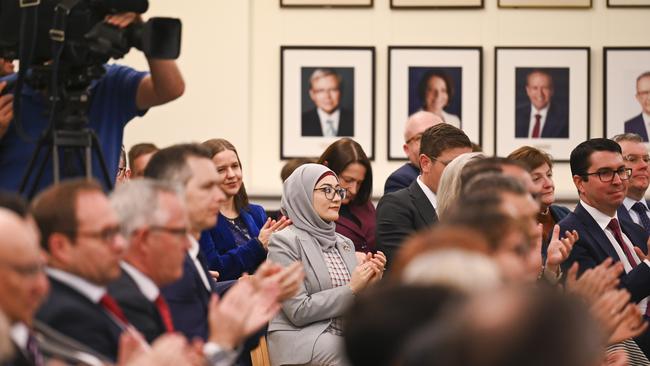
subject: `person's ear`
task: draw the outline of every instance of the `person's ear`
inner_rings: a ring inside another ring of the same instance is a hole
[[[432,159],[426,155],[424,154],[420,154],[419,157],[420,168],[421,172],[429,172],[432,163]]]
[[[584,184],[585,182],[580,175],[574,175],[572,178],[575,185],[578,191],[580,197],[584,192],[585,191]]]
[[[323,161],[322,165],[327,166],[328,166],[328,161],[326,160],[324,161]]]
[[[50,258],[58,262],[65,263],[69,263],[71,258],[74,244],[71,240],[66,234],[56,232],[51,234],[47,240],[47,250],[49,253]]]
[[[403,150],[405,154],[407,157],[408,159],[409,154],[409,150],[410,150],[408,145],[406,142],[403,146]]]

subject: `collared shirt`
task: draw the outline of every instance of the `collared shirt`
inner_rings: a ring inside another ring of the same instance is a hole
[[[133,280],[136,284],[142,294],[151,302],[155,302],[159,295],[160,291],[157,285],[148,277],[135,267],[123,260],[120,264],[123,270],[128,273]]]
[[[197,257],[200,251],[200,247],[198,241],[192,235],[188,235],[190,243],[190,247],[188,253],[207,291],[211,292],[212,290],[210,284],[203,267]]]
[[[639,215],[636,211],[632,209],[632,206],[638,202],[642,203],[648,209],[647,202],[643,199],[639,201],[636,201],[628,197],[626,197],[623,202],[623,204],[625,208],[634,222],[642,226],[643,226],[640,219]],[[648,211],[646,211],[646,215],[648,215]]]
[[[435,210],[437,210],[437,199],[436,195],[427,185],[422,182],[421,177],[422,176],[418,176],[416,179],[417,183],[425,194],[428,199]]]
[[[538,110],[531,104],[531,110],[529,128],[528,136],[532,138],[532,134],[536,120],[534,115],[538,114],[542,117],[540,119],[539,136],[541,137],[550,105],[551,104],[547,105],[544,109]]]
[[[71,287],[96,304],[99,303],[100,299],[106,294],[106,287],[96,285],[76,275],[57,269],[51,267],[47,267],[46,272],[48,275],[61,282]]]
[[[339,123],[340,117],[340,109],[336,109],[331,115],[317,107],[317,111],[319,118],[322,132],[324,137],[336,137],[338,132]],[[331,121],[332,127],[330,125],[327,121]],[[331,127],[334,130],[332,134]]]
[[[10,337],[16,346],[20,348],[23,352],[27,351],[27,345],[29,337],[29,330],[27,326],[22,322],[18,322],[13,325],[10,330]]]
[[[646,130],[646,131],[650,131],[650,115],[649,115],[644,112],[641,113],[643,119]]]
[[[614,218],[618,220],[616,212],[612,218],[593,207],[580,200],[580,203],[596,222],[603,231],[620,259],[621,263],[623,263],[625,272],[628,273],[633,269],[631,264],[628,260],[623,250],[616,239],[612,231],[607,227],[610,221]],[[624,243],[628,248],[637,263],[642,263],[634,251],[634,246],[621,227],[621,232]],[[648,301],[647,297],[638,303],[638,307],[642,313],[645,313]],[[650,261],[646,260],[642,261],[647,265],[650,266]]]

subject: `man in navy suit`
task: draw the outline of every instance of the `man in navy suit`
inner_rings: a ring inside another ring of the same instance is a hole
[[[384,190],[384,194],[390,193],[409,186],[417,177],[420,173],[419,157],[420,149],[420,142],[423,134],[426,129],[439,123],[445,122],[440,117],[430,112],[424,111],[420,111],[411,115],[405,123],[404,134],[404,142],[403,149],[409,161],[393,172],[386,180]]]
[[[631,133],[625,133],[612,138],[621,146],[623,157],[626,167],[632,169],[632,174],[629,181],[627,194],[622,205],[617,209],[619,217],[632,221],[641,226],[650,234],[650,219],[648,207],[648,202],[643,198],[650,183],[650,173],[649,168],[650,158],[645,144],[639,135]]]
[[[554,95],[554,87],[551,75],[540,69],[531,71],[527,76],[526,88],[526,92],[531,103],[516,107],[515,128],[515,138],[569,138],[569,133],[568,112],[564,106],[559,105],[559,103],[551,103]]]
[[[648,126],[650,126],[650,70],[642,74],[637,78],[636,87],[637,92],[635,96],[643,111],[638,115],[624,123],[624,133],[635,133],[641,136],[644,142],[649,142],[648,133]]]
[[[631,170],[625,166],[620,146],[610,139],[597,138],[586,141],[578,145],[572,152],[570,158],[570,165],[574,183],[579,193],[580,201],[574,211],[559,222],[561,233],[574,230],[578,231],[579,239],[575,244],[568,258],[562,265],[565,272],[577,261],[581,273],[598,265],[610,257],[624,265],[625,273],[620,276],[621,286],[629,291],[632,301],[637,302],[642,313],[646,313],[648,295],[650,295],[650,261],[646,258],[648,234],[639,226],[617,215],[617,209],[625,199]],[[635,340],[647,356],[650,350],[647,331]]]
[[[302,118],[302,136],[318,136],[331,137],[354,136],[354,121],[353,112],[340,107],[340,101],[342,90],[342,79],[334,70],[328,69],[316,69],[310,77],[310,86],[309,95],[311,99],[316,107],[303,113]]]

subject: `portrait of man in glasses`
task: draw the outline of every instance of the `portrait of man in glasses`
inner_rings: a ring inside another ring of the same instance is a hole
[[[302,68],[303,78],[303,111],[301,123],[301,136],[339,137],[348,136],[354,136],[353,91],[353,82],[354,68],[339,68],[335,69],[325,68]],[[343,74],[349,75],[344,82]],[[346,93],[344,98],[344,84]]]

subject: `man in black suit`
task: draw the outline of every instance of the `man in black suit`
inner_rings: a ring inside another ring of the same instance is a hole
[[[440,117],[430,112],[424,111],[418,111],[410,116],[405,124],[404,131],[404,142],[403,149],[409,161],[393,172],[386,180],[384,188],[384,194],[390,193],[409,186],[417,177],[420,173],[419,166],[419,160],[420,142],[423,132],[428,128],[434,125],[445,122]]]
[[[526,84],[526,93],[529,99],[530,103],[517,107],[516,112],[515,125],[515,138],[569,138],[569,133],[568,112],[564,106],[559,105],[559,103],[551,103],[553,98],[554,92],[553,80],[550,74],[542,70],[534,70],[527,75]]]
[[[578,263],[580,272],[597,266],[608,258],[622,262],[625,271],[620,278],[621,286],[629,291],[632,301],[637,302],[642,313],[647,312],[647,298],[650,293],[650,261],[646,258],[648,234],[639,226],[617,215],[617,209],[625,199],[631,170],[625,166],[620,146],[610,139],[597,138],[586,141],[578,145],[572,152],[570,158],[570,165],[574,183],[579,193],[580,201],[574,211],[559,222],[561,233],[573,230],[578,231],[579,239],[575,244],[567,260],[561,266],[566,273],[573,263]],[[636,340],[639,346],[647,356],[650,349],[648,339],[648,331]]]
[[[118,340],[128,321],[119,307],[106,291],[106,285],[120,276],[119,262],[126,243],[120,232],[118,219],[100,185],[95,182],[82,180],[70,180],[50,187],[36,197],[33,204],[33,214],[41,232],[42,247],[48,252],[48,266],[46,270],[51,286],[50,295],[35,315],[37,319],[57,331],[74,339],[113,361],[117,360]]]
[[[148,179],[140,179],[119,187],[111,194],[111,203],[120,219],[123,235],[130,240],[121,265],[123,273],[118,280],[111,283],[108,288],[109,292],[116,300],[129,320],[145,337],[150,343],[164,333],[174,331],[173,320],[168,306],[158,288],[176,281],[182,276],[184,257],[190,245],[188,234],[189,223],[183,198],[174,185]]]
[[[316,69],[310,77],[310,84],[309,95],[316,107],[303,113],[301,126],[302,136],[318,136],[331,137],[354,136],[354,120],[353,111],[348,110],[340,107],[340,102],[342,90],[342,79],[334,70],[328,69]]]
[[[646,145],[640,135],[629,133],[625,133],[612,138],[621,146],[623,158],[626,166],[632,170],[632,174],[629,180],[627,194],[623,202],[617,211],[620,218],[624,218],[633,222],[641,226],[650,234],[650,219],[648,207],[648,203],[644,197],[650,183],[650,172],[649,167],[650,159]]]
[[[472,148],[471,142],[463,131],[449,124],[442,123],[433,126],[425,130],[421,138],[419,159],[421,173],[411,185],[406,188],[384,195],[377,206],[377,237],[378,249],[386,254],[389,263],[407,236],[421,229],[431,225],[437,221],[436,207],[437,203],[436,196],[439,181],[445,167],[455,158],[461,154],[471,152]]]
[[[635,133],[641,136],[642,140],[645,142],[649,142],[648,126],[650,126],[650,70],[642,74],[637,78],[636,87],[637,92],[635,96],[643,111],[638,115],[629,120],[624,123],[624,133]]]

